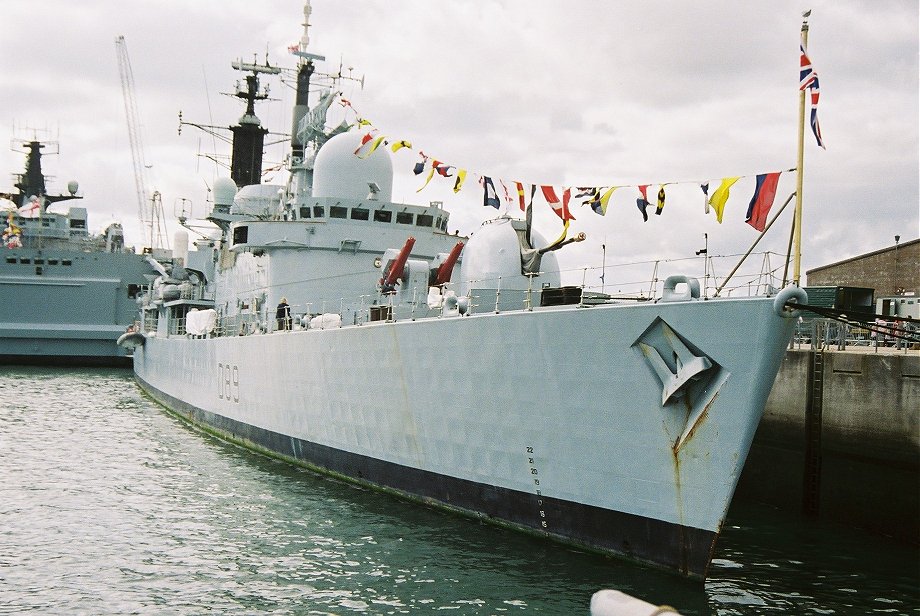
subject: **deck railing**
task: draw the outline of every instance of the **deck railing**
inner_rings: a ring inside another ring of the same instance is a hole
[[[920,330],[920,323],[900,322],[896,326],[895,322],[877,321],[872,328],[854,326],[831,319],[816,318],[800,321],[797,325],[791,347],[800,349],[806,347],[812,350],[843,350],[855,348],[867,349],[892,348],[906,351],[916,349],[916,344],[905,340],[903,336],[914,337]]]

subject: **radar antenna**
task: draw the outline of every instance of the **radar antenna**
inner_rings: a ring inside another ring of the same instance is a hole
[[[255,57],[251,63],[239,59],[231,62],[231,68],[246,73],[244,85],[237,81],[236,90],[232,95],[245,102],[246,110],[234,126],[227,127],[208,125],[185,121],[180,110],[179,115],[179,135],[185,125],[195,127],[221,140],[231,144],[231,153],[230,164],[216,154],[204,156],[229,169],[231,178],[238,187],[260,183],[263,174],[262,163],[266,135],[282,137],[286,140],[287,135],[271,132],[261,126],[261,122],[255,111],[255,103],[269,99],[269,87],[260,85],[260,75],[275,75],[282,72],[281,68],[270,64],[266,56],[265,64],[259,64]],[[268,144],[281,143],[281,139]],[[225,134],[229,129],[231,136]]]

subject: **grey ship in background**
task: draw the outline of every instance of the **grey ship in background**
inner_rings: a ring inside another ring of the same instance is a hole
[[[0,246],[0,364],[92,365],[130,366],[130,353],[117,345],[117,338],[133,324],[137,312],[136,296],[156,272],[146,257],[125,246],[123,231],[120,223],[111,223],[98,235],[89,233],[87,208],[71,206],[64,211],[60,206],[51,211],[48,206],[61,202],[81,199],[76,181],[68,183],[68,194],[48,194],[41,163],[44,148],[56,147],[57,143],[14,139],[14,149],[22,148],[27,157],[25,171],[15,176],[14,191],[0,194],[7,206],[0,210],[3,236]]]

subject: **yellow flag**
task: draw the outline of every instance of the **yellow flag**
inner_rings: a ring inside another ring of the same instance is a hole
[[[412,149],[411,142],[404,140],[399,141],[392,144],[391,149],[394,153],[400,149],[404,147]]]
[[[731,186],[739,180],[740,176],[732,177],[723,178],[720,185],[710,198],[709,203],[714,209],[716,213],[718,223],[722,223],[724,207],[729,197],[729,193]]]
[[[464,169],[459,169],[457,173],[455,184],[453,190],[456,194],[460,191],[463,184],[465,180],[468,172]]]
[[[603,193],[599,199],[600,203],[600,210],[601,215],[605,215],[609,201],[613,193],[620,186],[613,186]]]
[[[386,136],[380,136],[373,140],[373,141],[368,148],[363,154],[359,154],[358,157],[362,159],[368,158],[379,146],[386,138]]]
[[[433,163],[424,183],[416,192],[420,192],[426,187],[433,177],[436,167],[437,161],[434,161],[434,165]]]

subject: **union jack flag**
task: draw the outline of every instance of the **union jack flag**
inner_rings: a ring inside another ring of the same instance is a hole
[[[800,91],[809,90],[810,96],[810,124],[818,145],[826,150],[823,140],[817,116],[817,107],[820,95],[819,82],[817,73],[813,68],[810,60],[806,52],[804,42],[800,42]]]
[[[811,62],[805,50],[804,42],[800,42],[800,90],[803,91],[811,85],[812,81],[816,78],[816,74],[813,69]]]
[[[818,145],[826,150],[823,140],[820,127],[817,116],[817,107],[820,95],[818,76],[815,74],[809,87],[811,100],[810,120],[810,124]]]

